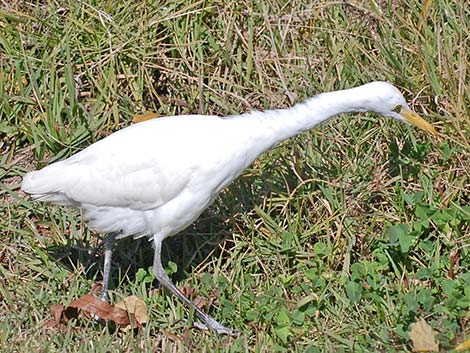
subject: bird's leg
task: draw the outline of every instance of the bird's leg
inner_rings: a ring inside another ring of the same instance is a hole
[[[112,255],[113,247],[115,243],[115,240],[117,233],[110,233],[105,237],[104,242],[104,264],[103,275],[102,290],[101,300],[107,302],[108,292],[108,284],[110,275]]]
[[[198,308],[173,284],[163,268],[161,261],[161,254],[162,240],[154,234],[154,241],[155,251],[154,256],[153,271],[160,284],[162,285],[175,295],[190,309],[194,310],[194,311],[201,321],[202,320],[206,327],[218,334],[238,335],[238,332],[224,326],[207,314]]]

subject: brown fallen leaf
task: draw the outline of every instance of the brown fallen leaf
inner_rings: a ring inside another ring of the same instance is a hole
[[[143,114],[137,114],[133,117],[132,121],[133,123],[137,123],[152,119],[160,117],[161,115],[157,113],[151,112],[146,112]]]
[[[432,4],[432,0],[424,0],[424,1],[421,13],[421,18],[417,26],[418,31],[421,31],[423,24],[426,21],[428,12]]]
[[[187,286],[180,286],[179,288],[184,295],[189,298],[191,298],[195,293],[195,289],[193,287]]]
[[[65,309],[64,305],[60,304],[53,304],[51,307],[51,311],[55,322],[59,323],[65,310]]]
[[[200,296],[196,296],[192,301],[193,305],[200,309],[203,309],[207,307],[209,303],[208,302],[205,297]]]
[[[171,332],[165,329],[163,329],[163,334],[172,341],[175,342],[181,341],[182,339],[182,337],[181,336]]]
[[[148,322],[148,317],[146,305],[142,299],[136,296],[132,295],[125,298],[120,302],[115,305],[117,308],[121,308],[127,312],[129,316],[134,318],[134,320],[131,319],[130,321],[136,321],[133,323],[139,327]]]
[[[220,295],[220,290],[213,290],[208,297],[204,297],[196,295],[196,291],[193,287],[185,286],[178,287],[186,297],[191,298],[192,303],[199,309],[208,308],[213,305],[217,305],[219,301]]]
[[[148,321],[147,309],[143,300],[135,296],[126,297],[122,302],[115,305],[111,305],[90,294],[87,294],[75,300],[67,307],[61,304],[55,304],[51,306],[51,313],[53,318],[46,321],[43,327],[62,332],[67,331],[67,323],[73,318],[77,319],[85,317],[88,318],[98,318],[107,321],[112,321],[117,325],[124,329],[132,326],[134,328],[140,327]]]
[[[196,292],[194,288],[192,287],[186,286],[183,286],[179,287],[182,292],[187,298],[191,298],[191,301],[193,305],[200,309],[203,309],[208,307],[212,303],[205,298],[201,296],[195,296]]]
[[[92,295],[87,294],[73,301],[66,309],[66,313],[72,309],[81,310],[86,313],[90,317],[94,316],[104,320],[110,320],[121,326],[125,326],[129,325],[129,316],[126,310],[124,310],[113,305],[111,305]]]
[[[44,327],[52,330],[58,332],[65,332],[67,329],[67,325],[64,323],[65,319],[64,312],[65,314],[65,309],[64,305],[60,304],[53,304],[51,307],[51,311],[53,318],[54,319],[50,319],[45,322]],[[73,327],[72,330],[76,330]]]
[[[426,323],[425,319],[421,319],[413,324],[411,326],[410,332],[408,333],[411,340],[413,344],[413,352],[426,352],[437,351],[439,350],[439,346],[435,339],[435,334],[430,325]]]
[[[121,327],[129,326],[130,321],[129,318],[130,315],[127,311],[113,305],[107,303],[92,295],[88,294],[75,300],[67,307],[61,304],[55,304],[51,306],[51,313],[53,318],[46,321],[44,327],[56,331],[63,332],[67,330],[67,323],[72,319],[79,319],[84,317],[88,318],[101,319],[108,321],[112,321]]]

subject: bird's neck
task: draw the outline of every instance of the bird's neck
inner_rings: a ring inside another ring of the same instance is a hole
[[[273,146],[287,139],[310,129],[340,113],[365,111],[362,107],[366,104],[361,97],[361,93],[357,88],[347,90],[323,93],[308,99],[290,108],[264,111],[245,114],[239,117],[248,121],[251,129],[250,134],[252,133],[259,139],[258,143],[261,150],[256,152],[262,153]]]

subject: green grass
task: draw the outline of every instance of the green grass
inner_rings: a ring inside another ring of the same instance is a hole
[[[349,5],[333,1],[312,2],[271,0],[264,2],[242,1],[228,5],[216,1],[143,2],[123,1],[8,3],[0,9],[0,238],[0,350],[7,352],[183,352],[395,352],[411,350],[408,326],[423,317],[436,332],[442,350],[447,352],[469,337],[470,301],[470,84],[470,11],[464,1],[433,1],[424,21],[421,16],[422,0],[362,1]],[[88,231],[76,210],[33,203],[18,193],[23,173],[64,158],[120,128],[130,125],[133,115],[153,110],[163,115],[197,113],[227,115],[258,109],[289,106],[319,92],[355,86],[373,80],[389,80],[402,89],[413,108],[435,124],[441,134],[436,138],[399,123],[367,115],[338,117],[314,130],[287,141],[255,162],[191,228],[166,243],[165,260],[179,286],[194,287],[196,295],[215,301],[208,311],[223,323],[243,332],[239,338],[219,337],[188,328],[182,319],[192,316],[175,297],[157,290],[148,271],[153,254],[147,242],[122,242],[114,258],[112,301],[133,293],[146,301],[151,321],[139,332],[125,332],[84,320],[69,324],[77,329],[59,333],[44,328],[52,304],[67,303],[84,294],[101,278],[101,256],[92,257],[99,236]]]

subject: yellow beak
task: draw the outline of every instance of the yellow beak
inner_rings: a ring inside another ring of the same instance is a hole
[[[403,118],[411,124],[426,131],[435,135],[439,134],[438,133],[434,127],[420,116],[416,113],[411,110],[408,109],[403,107],[399,113]]]

